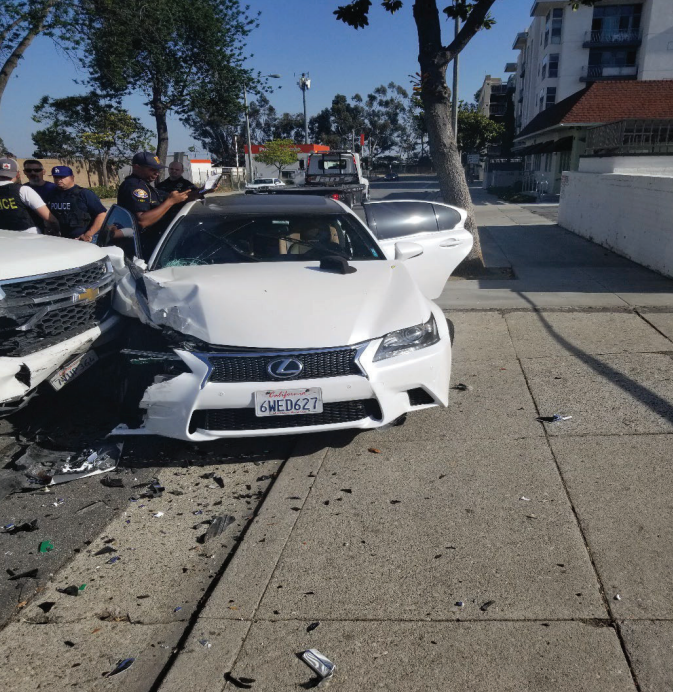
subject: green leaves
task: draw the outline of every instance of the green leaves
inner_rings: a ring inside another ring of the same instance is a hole
[[[254,156],[255,160],[266,165],[273,165],[280,171],[285,167],[297,161],[297,146],[291,139],[275,139],[264,144],[264,150]]]

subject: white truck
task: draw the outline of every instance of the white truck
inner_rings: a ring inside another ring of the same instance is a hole
[[[56,237],[0,230],[0,417],[12,413],[26,405],[42,384],[47,382],[57,391],[98,360],[93,347],[113,336],[121,319],[112,312],[111,300],[115,282],[115,274],[107,250],[88,243]]]
[[[359,154],[346,150],[338,150],[321,153],[313,153],[309,156],[307,164],[304,184],[285,188],[268,188],[258,192],[274,194],[304,194],[325,196],[340,200],[350,208],[357,204],[361,204],[369,199],[369,180],[363,177]],[[249,193],[255,193],[252,189]]]

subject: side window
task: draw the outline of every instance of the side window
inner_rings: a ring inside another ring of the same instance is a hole
[[[372,229],[380,240],[398,238],[438,231],[437,222],[432,204],[420,202],[385,202],[380,204],[376,203],[369,205],[369,211],[374,221]]]
[[[136,246],[136,234],[135,219],[129,211],[117,205],[113,205],[105,218],[102,228],[98,235],[97,244],[103,247],[113,245],[120,247],[124,252],[125,256],[129,259],[142,256],[139,250]]]
[[[461,216],[459,212],[447,206],[433,205],[440,231],[449,230],[453,230],[459,223],[461,219]]]

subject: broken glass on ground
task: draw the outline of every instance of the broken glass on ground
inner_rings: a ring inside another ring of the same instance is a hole
[[[198,537],[197,540],[200,543],[205,543],[220,536],[227,527],[235,522],[235,517],[228,515],[224,515],[222,516],[218,516],[213,519],[206,533]]]
[[[36,443],[30,446],[26,451],[14,464],[15,468],[26,476],[25,487],[30,488],[37,486],[54,485],[111,471],[116,468],[122,453],[123,443],[115,443],[105,442],[94,448],[90,448],[78,453],[68,451],[47,449]]]

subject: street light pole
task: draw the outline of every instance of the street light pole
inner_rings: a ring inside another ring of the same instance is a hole
[[[453,89],[452,112],[452,125],[456,141],[457,143],[458,125],[458,94],[459,72],[459,58],[457,53],[453,59]],[[456,15],[454,22],[454,36],[457,37],[460,30],[460,18]]]
[[[306,92],[310,87],[310,81],[308,73],[302,73],[301,77],[298,83],[299,88],[302,90],[303,94],[304,123],[304,143],[308,145],[308,124],[307,115],[306,96]]]

